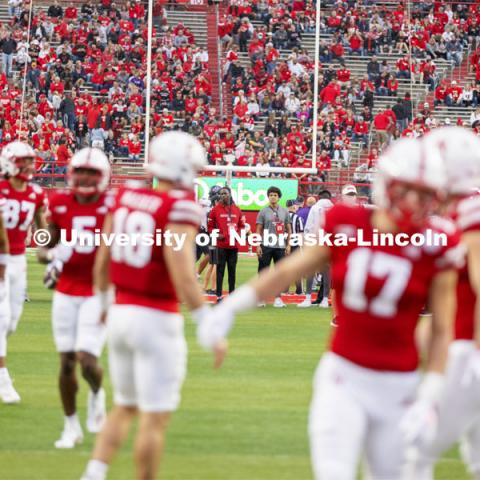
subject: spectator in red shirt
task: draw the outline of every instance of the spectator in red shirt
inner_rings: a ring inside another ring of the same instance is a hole
[[[385,114],[385,110],[382,108],[379,112],[374,118],[374,125],[377,136],[377,141],[381,150],[386,143],[387,143],[388,139],[388,131],[391,126],[391,119],[389,115]]]

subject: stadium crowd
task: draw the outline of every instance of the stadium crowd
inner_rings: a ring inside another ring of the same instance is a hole
[[[147,33],[145,8],[141,0],[116,4],[111,0],[64,7],[56,1],[45,11],[34,6],[28,46],[29,1],[9,0],[12,24],[1,26],[2,71],[0,77],[1,144],[22,137],[30,138],[38,153],[37,172],[62,174],[74,150],[86,145],[101,147],[112,161],[139,162],[142,155],[145,125],[146,47]],[[170,24],[163,0],[154,3],[154,35],[152,73],[151,134],[177,128],[196,135],[208,150],[210,164],[220,165],[233,160],[236,165],[261,166],[258,177],[276,176],[268,171],[271,167],[310,167],[311,137],[313,126],[313,54],[303,46],[303,37],[314,32],[315,4],[309,1],[297,0],[276,3],[240,0],[230,4],[226,17],[217,26],[225,54],[224,82],[232,97],[231,115],[223,116],[212,105],[212,75],[208,68],[209,52],[198,45],[192,32],[183,24]],[[381,150],[386,143],[401,136],[419,136],[438,125],[430,111],[439,104],[477,107],[479,94],[475,85],[465,87],[439,79],[434,61],[439,57],[460,65],[470,42],[476,45],[478,37],[477,6],[453,9],[450,5],[418,3],[412,9],[413,24],[409,33],[406,9],[401,3],[392,8],[384,8],[367,0],[357,2],[326,2],[322,11],[320,55],[318,138],[319,175],[291,174],[285,175],[312,181],[328,181],[331,166],[349,167],[351,163],[352,142],[359,142],[369,155],[368,161],[356,168],[356,178],[368,178],[375,172],[371,146]],[[416,115],[410,93],[399,94],[399,84],[405,80],[426,84],[433,94],[433,105],[427,104]],[[347,67],[346,55],[369,56],[366,74],[360,78]],[[377,96],[392,98],[388,108],[373,112]],[[404,55],[392,64],[376,56],[390,53]],[[27,95],[22,102],[23,68],[26,72]],[[477,51],[470,57],[475,71],[480,57]]]

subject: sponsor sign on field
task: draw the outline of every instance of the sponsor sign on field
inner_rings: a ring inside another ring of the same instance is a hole
[[[285,206],[288,199],[293,199],[297,198],[298,192],[298,180],[288,179],[266,179],[244,178],[233,178],[230,187],[232,191],[232,196],[238,207],[242,210],[258,211],[265,207],[268,203],[267,191],[269,187],[274,186],[278,187],[282,191],[282,196],[280,200],[280,205]],[[200,177],[195,180],[195,189],[197,194],[197,198],[207,198],[209,190],[215,185],[224,186],[226,181],[225,177]]]

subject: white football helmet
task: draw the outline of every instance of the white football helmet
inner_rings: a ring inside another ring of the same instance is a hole
[[[0,160],[2,174],[7,175],[10,177],[17,177],[25,181],[31,180],[34,172],[33,165],[20,167],[17,163],[17,160],[28,158],[34,160],[36,156],[34,149],[26,143],[19,141],[13,141],[5,146],[2,150]]]
[[[445,190],[447,180],[445,168],[440,156],[433,153],[427,155],[423,144],[419,139],[403,138],[391,144],[380,157],[378,163],[378,170],[373,183],[373,197],[376,204],[381,208],[387,209],[395,218],[398,224],[406,227],[413,224],[417,225],[433,212],[434,207],[427,201],[439,197]],[[414,208],[406,198],[408,192],[414,190],[425,193],[425,202],[420,201]],[[399,194],[397,186],[400,186],[403,192]]]
[[[463,127],[451,126],[431,130],[423,139],[424,147],[427,155],[440,156],[444,163],[448,180],[446,187],[447,192],[454,195],[469,195],[480,187],[480,138],[470,130]]]
[[[77,194],[85,196],[90,196],[105,191],[108,186],[110,177],[110,164],[106,156],[103,151],[96,148],[83,148],[74,154],[69,164],[68,171],[68,185]],[[81,184],[80,180],[76,178],[75,171],[81,168],[90,169],[98,171],[101,175],[99,180],[94,184],[89,185]]]
[[[193,136],[184,132],[178,131],[169,131],[161,134],[154,138],[150,144],[148,156],[148,162],[145,167],[148,172],[160,179],[173,182],[177,186],[189,189],[193,188],[196,173],[202,169],[207,164],[206,153],[203,147],[197,139]]]

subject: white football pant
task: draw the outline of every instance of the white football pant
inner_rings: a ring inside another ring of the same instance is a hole
[[[0,304],[0,357],[6,357],[7,353],[7,343],[6,338],[16,331],[23,310],[27,285],[27,264],[25,255],[9,255],[6,269],[5,288],[6,296]]]
[[[386,480],[402,480],[405,464],[405,451],[403,438],[399,429],[400,420],[415,397],[420,377],[418,372],[387,372],[377,371],[359,366],[335,354],[329,352],[324,355],[317,369],[314,379],[314,391],[310,410],[309,429],[311,457],[315,480],[356,480],[358,467],[363,456],[365,460],[365,479]]]
[[[462,340],[457,340],[450,345],[446,373],[446,384],[440,406],[438,431],[434,442],[428,450],[420,453],[415,465],[409,467],[415,480],[433,480],[433,468],[435,463],[443,453],[452,447],[456,442],[461,440],[461,451],[463,460],[472,474],[480,475],[480,385],[475,382],[468,386],[462,385],[462,379],[469,356],[475,349],[474,341]]]

